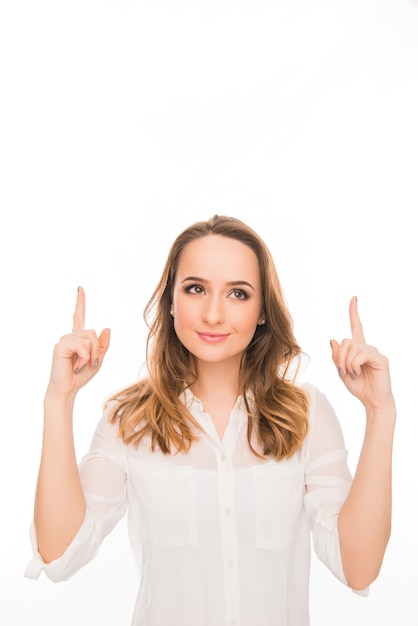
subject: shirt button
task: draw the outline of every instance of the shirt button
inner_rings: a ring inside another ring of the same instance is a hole
[[[220,458],[222,462],[223,460],[223,463],[226,459],[225,455],[223,453]]]
[[[225,506],[225,512],[226,514],[230,514],[231,513],[231,509],[228,505],[226,508]]]
[[[238,623],[236,619],[232,619],[231,618],[230,623],[232,626],[237,624]]]
[[[234,564],[232,560],[229,560],[227,563],[228,567],[232,567]]]

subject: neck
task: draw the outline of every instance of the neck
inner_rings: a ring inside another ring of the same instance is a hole
[[[220,439],[222,439],[228,423],[230,414],[239,393],[239,367],[234,367],[229,364],[214,364],[206,363],[199,363],[198,376],[197,380],[191,391],[202,402],[203,410],[210,415]]]
[[[197,380],[192,389],[193,393],[202,400],[209,397],[216,398],[214,397],[236,398],[239,394],[239,366],[231,366],[231,363],[222,364],[216,363],[209,363],[205,362],[198,365],[198,375]]]

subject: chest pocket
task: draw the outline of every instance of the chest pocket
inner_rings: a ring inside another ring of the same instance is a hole
[[[279,462],[269,461],[262,465],[252,466],[255,497],[255,517],[256,548],[279,549],[287,547],[294,537],[303,506],[304,486],[304,472],[301,466],[283,461]]]
[[[167,546],[182,547],[197,547],[197,527],[196,504],[193,468],[188,466],[155,465],[134,459],[130,461],[133,496],[139,508],[144,536],[150,543]]]

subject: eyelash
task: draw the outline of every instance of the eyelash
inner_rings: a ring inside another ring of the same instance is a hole
[[[204,292],[204,288],[202,285],[196,284],[192,284],[185,287],[184,288],[185,292],[187,293],[191,293],[195,295],[200,295]],[[201,291],[197,293],[191,290],[196,289],[196,288],[200,290],[202,290]]]
[[[192,284],[184,288],[185,292],[194,295],[201,295],[205,290],[203,286],[199,284]],[[246,290],[242,289],[233,289],[229,294],[241,294],[241,297],[236,297],[233,299],[242,300],[248,300],[250,296]],[[192,290],[194,290],[198,289],[202,291],[196,292]]]
[[[235,299],[242,300],[246,300],[250,297],[248,292],[242,289],[235,289],[230,293],[236,294],[238,293],[242,295],[243,296]]]

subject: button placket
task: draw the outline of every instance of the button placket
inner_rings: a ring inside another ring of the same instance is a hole
[[[220,522],[224,568],[224,573],[226,624],[235,624],[232,620],[237,620],[239,608],[239,579],[237,563],[238,563],[238,544],[237,529],[234,511],[235,502],[234,499],[234,475],[232,463],[228,457],[225,451],[221,451],[217,457],[219,478],[218,482],[219,504]]]

